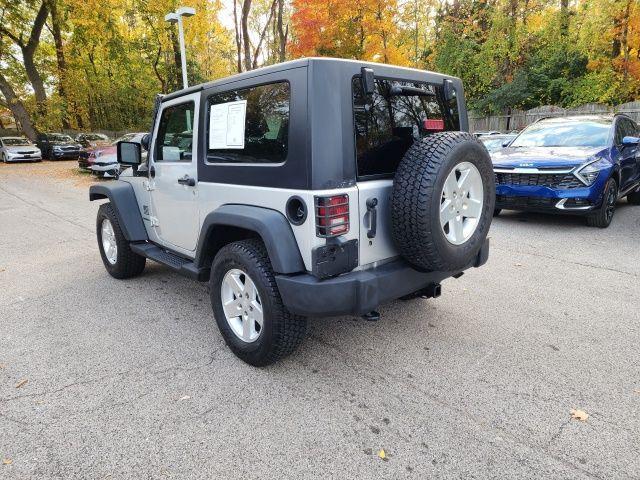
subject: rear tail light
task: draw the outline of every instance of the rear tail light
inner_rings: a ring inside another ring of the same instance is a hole
[[[443,131],[444,129],[444,121],[441,119],[424,119],[423,122],[423,126],[424,130],[433,132],[438,131]]]
[[[316,234],[320,237],[332,237],[344,234],[349,231],[349,202],[348,195],[336,195],[338,196],[319,197],[315,197]]]

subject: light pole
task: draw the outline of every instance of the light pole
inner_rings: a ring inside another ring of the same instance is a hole
[[[165,16],[165,21],[178,24],[180,53],[181,55],[181,64],[183,84],[185,90],[188,86],[186,60],[184,36],[182,17],[188,17],[193,16],[196,12],[194,8],[188,7],[179,7],[176,11],[170,13]]]

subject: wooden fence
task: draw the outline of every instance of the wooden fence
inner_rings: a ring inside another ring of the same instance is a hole
[[[635,101],[616,106],[611,106],[593,103],[574,108],[566,109],[555,106],[543,106],[528,110],[513,110],[508,114],[503,115],[487,116],[478,115],[474,112],[469,112],[469,126],[471,132],[482,131],[494,131],[507,132],[513,130],[519,130],[537,120],[547,117],[558,117],[576,115],[589,115],[623,113],[627,114],[637,122],[640,123],[640,101]]]

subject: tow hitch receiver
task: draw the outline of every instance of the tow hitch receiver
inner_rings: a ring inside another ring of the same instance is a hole
[[[438,298],[441,294],[441,288],[442,288],[440,283],[432,283],[419,292],[419,296],[423,298]]]

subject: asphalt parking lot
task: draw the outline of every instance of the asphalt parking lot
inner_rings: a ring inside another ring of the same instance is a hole
[[[381,308],[382,318],[376,324],[348,317],[312,320],[309,336],[296,354],[270,368],[256,369],[239,361],[225,346],[212,317],[206,286],[183,278],[151,262],[142,277],[122,282],[108,276],[101,262],[94,235],[97,204],[88,202],[89,177],[71,173],[74,162],[43,163],[36,165],[0,165],[0,478],[337,478],[640,478],[640,209],[621,201],[610,229],[589,229],[581,219],[507,212],[495,220],[491,230],[492,250],[488,265],[444,283],[440,299],[391,303]],[[588,413],[586,421],[570,419],[571,408]]]

